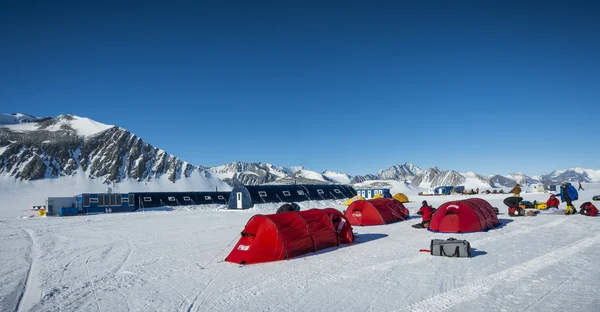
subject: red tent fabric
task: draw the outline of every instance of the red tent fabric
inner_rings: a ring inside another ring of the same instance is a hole
[[[356,226],[361,226],[380,225],[387,224],[403,220],[409,215],[409,211],[405,208],[403,204],[393,198],[377,198],[379,199],[361,200],[354,201],[347,209],[345,214],[351,225]]]
[[[495,212],[492,206],[485,200],[478,198],[471,198],[466,200],[447,202],[440,206],[433,215],[429,227],[429,231],[449,233],[462,233],[484,231],[496,227],[499,223]]]
[[[253,216],[248,222],[241,234],[242,236],[225,260],[229,262],[241,264],[250,264],[288,259],[338,245],[338,235],[335,227],[327,212],[319,209],[310,209],[305,211]]]
[[[355,238],[350,223],[346,217],[339,210],[332,208],[326,208],[322,210],[327,214],[329,218],[332,222],[334,227],[336,230],[339,242],[339,243],[344,244],[350,243],[354,242]]]

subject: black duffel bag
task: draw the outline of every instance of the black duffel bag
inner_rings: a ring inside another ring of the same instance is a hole
[[[471,257],[471,247],[469,242],[465,240],[457,240],[453,238],[447,239],[449,240],[435,239],[431,240],[431,244],[430,249],[431,255],[437,256],[454,257]]]

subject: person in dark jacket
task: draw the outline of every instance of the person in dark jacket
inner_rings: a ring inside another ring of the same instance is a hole
[[[429,224],[431,220],[432,216],[436,209],[435,210],[432,206],[428,205],[427,201],[424,200],[422,203],[422,206],[417,213],[418,214],[422,216],[422,222],[413,225],[414,228],[428,228]]]
[[[570,215],[568,214],[573,214],[577,213],[577,211],[573,205],[571,196],[570,196],[567,183],[563,183],[561,186],[560,191],[561,200],[567,203],[567,208],[565,212],[565,214]]]
[[[582,186],[581,182],[578,182],[579,185],[578,190],[582,190],[583,191],[584,190]]]
[[[276,214],[287,212],[291,212],[298,211],[300,210],[300,206],[295,203],[288,203],[283,205],[277,210]]]

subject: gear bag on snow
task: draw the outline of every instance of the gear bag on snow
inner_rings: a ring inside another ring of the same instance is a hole
[[[471,247],[469,242],[465,240],[457,240],[453,238],[447,239],[449,240],[435,239],[431,240],[430,253],[435,256],[456,257],[471,257]]]
[[[598,212],[599,212],[597,208],[590,202],[584,202],[580,207],[580,214],[588,216],[597,216]]]

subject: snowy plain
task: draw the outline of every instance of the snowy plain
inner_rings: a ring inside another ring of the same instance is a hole
[[[412,202],[405,204],[413,215],[412,219],[390,225],[354,228],[358,242],[284,261],[244,266],[223,262],[250,217],[259,213],[274,213],[279,204],[266,204],[244,211],[229,211],[217,206],[166,208],[129,213],[58,217],[21,218],[32,213],[28,208],[39,203],[38,198],[50,188],[72,193],[73,185],[56,183],[43,186],[26,184],[0,189],[3,199],[0,204],[0,311],[465,311],[598,311],[600,301],[595,293],[600,287],[600,269],[597,264],[600,254],[599,219],[578,215],[540,215],[533,217],[509,217],[502,202],[506,195],[477,195],[500,209],[502,226],[487,232],[463,234],[441,234],[411,228],[419,219],[414,215],[423,199],[436,207],[445,202],[471,196],[417,196],[415,188],[407,188],[401,183],[394,185],[393,192],[403,191]],[[433,257],[418,250],[428,249],[431,238],[449,238],[468,239],[474,249],[474,257],[467,259]],[[300,202],[301,209],[331,207],[344,210],[343,201]],[[585,184],[576,207],[600,193],[600,185]],[[549,194],[522,194],[526,200],[546,200]]]

